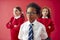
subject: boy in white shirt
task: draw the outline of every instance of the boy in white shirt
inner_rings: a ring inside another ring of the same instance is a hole
[[[28,21],[27,21],[21,25],[18,37],[20,40],[46,40],[44,39],[48,38],[46,30],[44,25],[39,22],[36,20],[38,12],[39,14],[41,9],[37,4],[34,3],[32,3],[28,5],[27,8],[26,13],[27,11],[26,15],[27,13],[27,17]]]

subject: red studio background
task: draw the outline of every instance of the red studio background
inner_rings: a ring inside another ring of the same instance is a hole
[[[21,7],[24,14],[26,14],[26,7],[29,3],[34,2],[38,4],[38,5],[42,7],[46,6],[50,8],[51,12],[52,19],[55,25],[55,27],[54,25],[55,29],[52,33],[51,36],[52,40],[60,40],[59,35],[60,37],[60,1],[58,0],[0,0],[0,40],[11,40],[10,29],[8,29],[6,28],[6,24],[10,19],[13,15],[12,14],[12,9],[17,6],[20,6]],[[26,17],[26,16],[25,15],[25,17]]]

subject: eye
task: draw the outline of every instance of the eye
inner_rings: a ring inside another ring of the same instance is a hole
[[[17,12],[19,10],[14,10]]]
[[[30,12],[27,12],[27,14],[30,14]]]

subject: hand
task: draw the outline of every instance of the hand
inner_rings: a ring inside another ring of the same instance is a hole
[[[8,23],[11,24],[11,22]]]
[[[14,25],[14,27],[17,27],[17,25]]]
[[[51,29],[51,26],[48,26],[49,29]]]

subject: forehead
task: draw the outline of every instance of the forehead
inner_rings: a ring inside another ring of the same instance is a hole
[[[31,12],[36,11],[36,9],[32,7],[29,7],[27,10],[27,12]]]
[[[13,8],[14,12],[15,11],[19,9]]]
[[[41,10],[45,11],[49,11],[48,10],[47,8],[45,8]]]

